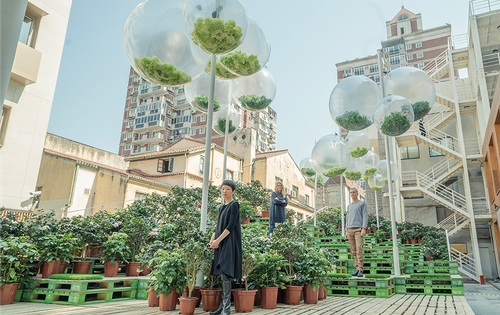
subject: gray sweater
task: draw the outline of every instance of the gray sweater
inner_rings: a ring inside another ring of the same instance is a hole
[[[349,204],[347,208],[347,228],[365,228],[366,230],[368,217],[367,211],[367,207],[366,202],[362,200],[358,200],[357,202]]]

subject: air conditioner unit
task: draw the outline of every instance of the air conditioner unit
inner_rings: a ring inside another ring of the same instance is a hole
[[[131,93],[130,92],[130,96],[133,96],[135,94]]]
[[[297,196],[296,192],[294,191],[291,192],[292,197],[296,198]]]

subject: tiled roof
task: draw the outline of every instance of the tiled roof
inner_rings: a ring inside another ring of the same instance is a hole
[[[415,14],[409,11],[403,7],[402,8],[390,22],[390,24],[396,23],[397,22],[397,18],[402,14],[407,14],[411,20],[417,17]]]
[[[196,150],[205,148],[205,145],[199,145],[201,146],[197,146],[186,148],[176,149],[172,150],[168,150],[168,148],[164,150],[156,152],[152,152],[139,155],[130,156],[125,158],[126,161],[136,160],[149,158],[150,157],[158,157],[172,155],[176,155],[176,154],[188,152]]]
[[[265,152],[258,153],[255,155],[255,159],[260,159],[272,157],[287,153],[288,153],[288,150],[286,149],[282,150],[281,150]]]

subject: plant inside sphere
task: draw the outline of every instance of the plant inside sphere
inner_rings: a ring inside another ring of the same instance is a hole
[[[429,102],[425,101],[421,101],[419,102],[415,102],[412,106],[414,114],[414,119],[415,121],[420,119],[426,115],[430,110]]]
[[[359,171],[347,171],[344,173],[344,177],[347,179],[355,181],[356,180],[360,179],[362,177],[362,173]]]
[[[386,184],[388,184],[389,181],[388,178],[385,178],[383,179]],[[392,183],[394,183],[394,179],[392,179]]]
[[[207,96],[203,95],[199,95],[199,96],[194,97],[193,101],[194,105],[192,106],[198,107],[196,106],[203,108],[208,112],[209,99]],[[214,98],[213,111],[215,112],[220,110],[220,105],[217,99]]]
[[[226,130],[226,118],[218,118],[217,122],[216,127],[220,132],[224,134]],[[236,129],[237,128],[233,125],[232,120],[229,120],[229,129],[228,133],[233,133]]]
[[[368,151],[368,148],[362,147],[357,147],[357,148],[351,151],[350,152],[351,156],[357,158],[364,156]]]
[[[261,69],[260,63],[256,55],[248,55],[241,51],[235,51],[237,52],[232,52],[225,56],[220,57],[220,63],[225,67],[238,74],[245,76],[251,75],[257,72]]]
[[[135,58],[135,65],[138,70],[146,75],[153,83],[161,85],[172,86],[182,85],[187,83],[191,81],[191,77],[185,72],[176,68],[171,64],[161,62],[160,59],[154,56],[152,58],[144,56],[140,58]]]
[[[377,191],[375,190],[379,190],[383,188],[382,186],[376,185],[371,185],[370,187],[371,189]]]
[[[334,177],[342,174],[347,168],[346,166],[337,166],[339,167],[334,167],[330,169],[329,170],[322,173],[324,176],[329,177]]]
[[[374,167],[370,167],[366,169],[365,172],[365,176],[369,177],[374,174],[375,174],[377,170],[378,169]]]
[[[335,118],[335,122],[340,126],[348,130],[352,131],[356,131],[364,129],[370,126],[372,123],[371,119],[367,116],[361,114],[356,110],[354,111],[348,111],[341,115]]]
[[[324,181],[323,177],[319,176],[318,176],[316,180],[316,182],[318,185],[322,185],[324,182]],[[314,177],[311,176],[311,177],[306,178],[311,182],[314,183]]]
[[[194,28],[191,34],[193,42],[198,45],[207,52],[213,54],[222,54],[230,51],[236,48],[240,45],[243,34],[241,27],[236,25],[235,21],[231,20],[226,21],[219,18],[206,17],[208,18],[198,18],[194,24]]]
[[[221,62],[216,62],[216,72],[215,76],[220,79],[223,79],[228,80],[237,78],[238,76],[230,72],[219,63]],[[211,62],[210,60],[205,70],[205,72],[209,73],[210,75],[211,66]]]
[[[272,102],[272,100],[263,95],[259,97],[255,95],[244,95],[238,98],[243,108],[248,109],[246,110],[256,111],[264,109]]]
[[[380,128],[383,134],[390,136],[398,136],[402,134],[408,130],[411,126],[410,119],[409,121],[408,117],[398,112],[392,112],[390,115],[386,116]]]
[[[316,174],[315,170],[311,168],[302,168],[301,171],[304,175],[309,176],[307,177],[314,176]]]

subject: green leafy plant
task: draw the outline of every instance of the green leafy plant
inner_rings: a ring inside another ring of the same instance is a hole
[[[247,76],[251,75],[257,72],[261,69],[260,63],[256,55],[248,55],[241,51],[237,51],[229,53],[225,56],[220,57],[220,61],[222,65],[236,73],[240,75]]]
[[[208,111],[209,99],[207,96],[203,95],[198,95],[200,96],[195,96],[193,100],[193,106],[195,106],[195,108],[202,108],[207,111]],[[220,110],[220,105],[219,101],[215,98],[214,97],[213,111],[216,112]]]
[[[324,181],[323,177],[319,176],[316,177],[316,183],[319,185],[321,185],[325,182]],[[314,183],[314,177],[313,176],[311,177],[306,178],[309,180],[309,181]]]
[[[271,104],[272,100],[263,95],[259,97],[260,96],[252,95],[243,95],[238,98],[243,108],[250,110],[255,111],[263,110],[264,109]]]
[[[335,122],[340,126],[348,130],[352,131],[356,131],[364,129],[370,126],[372,123],[371,119],[367,116],[360,114],[357,109],[353,111],[348,111],[341,115],[335,118]]]
[[[330,169],[329,170],[322,173],[324,176],[329,177],[335,177],[342,174],[348,168],[344,166],[337,166],[339,167],[334,167]]]
[[[27,234],[26,225],[24,221],[20,221],[16,215],[8,212],[4,215],[0,215],[0,236],[2,239],[6,238],[10,236],[21,236]],[[6,209],[3,206],[0,210],[3,211]]]
[[[79,257],[82,261],[86,259],[91,249],[92,244],[95,244],[102,240],[100,237],[100,228],[98,224],[94,223],[93,217],[74,216],[70,222],[71,230],[72,234],[78,241],[78,246],[80,251],[80,255]]]
[[[198,18],[194,24],[194,28],[191,34],[193,42],[198,45],[207,52],[213,54],[222,54],[237,48],[240,44],[243,33],[241,27],[236,25],[235,21],[231,20],[225,21],[219,18],[206,17],[208,18]]]
[[[388,184],[389,181],[388,178],[385,178],[383,179],[386,184]],[[395,182],[393,178],[392,181],[393,184]]]
[[[374,167],[370,167],[365,170],[365,174],[364,175],[368,177],[368,178],[374,174],[375,174],[377,170],[378,169]]]
[[[182,85],[187,83],[191,81],[191,76],[185,72],[176,68],[172,64],[168,63],[163,63],[157,56],[149,57],[142,56],[141,58],[135,57],[135,66],[138,71],[143,73],[151,81],[156,84],[161,85],[173,86]]]
[[[316,172],[314,169],[310,168],[302,168],[301,170],[302,174],[303,174],[309,177],[312,176],[313,176],[317,173]]]
[[[150,224],[148,224],[148,220],[142,217],[133,217],[126,223],[121,232],[129,236],[126,240],[126,244],[130,250],[130,254],[129,261],[135,262],[138,254],[141,248],[145,246],[148,239],[149,233],[151,231]]]
[[[230,80],[233,79],[237,78],[238,76],[230,72],[220,64],[221,63],[217,61],[216,64],[216,77],[220,79]],[[209,61],[209,63],[205,70],[208,74],[210,74],[211,68],[211,61]]]
[[[196,229],[185,236],[186,241],[183,246],[180,250],[185,273],[186,277],[186,282],[188,289],[188,297],[191,297],[192,292],[196,284],[197,276],[198,272],[203,269],[205,264],[207,263],[203,258],[208,247],[210,235],[199,230]]]
[[[257,256],[257,265],[253,271],[248,277],[248,282],[250,283],[248,287],[252,288],[271,287],[279,287],[284,289],[285,280],[289,280],[285,273],[285,269],[287,262],[281,254],[270,252],[265,252],[267,253],[262,253]]]
[[[364,175],[363,178],[364,181],[368,181],[369,177],[370,176]]]
[[[71,280],[102,280],[104,277],[101,275],[78,274],[54,274],[49,276],[49,279]]]
[[[407,116],[403,115],[399,112],[392,112],[391,114],[385,117],[380,127],[381,130],[384,135],[393,136],[398,136],[402,134],[408,130],[411,126],[410,122]]]
[[[373,190],[378,191],[376,190],[380,190],[384,187],[382,186],[376,185],[372,185],[369,187]]]
[[[259,253],[259,248],[254,246],[253,245],[252,238],[248,237],[249,234],[247,232],[246,237],[242,237],[242,280],[245,286],[245,290],[249,290],[248,279],[249,281],[249,276],[254,270],[258,264],[257,256]]]
[[[30,263],[33,263],[37,256],[37,251],[34,244],[30,243],[27,236],[16,237],[10,236],[9,237],[0,239],[0,271],[1,275],[0,280],[0,285],[14,283],[24,283],[32,274],[30,271]]]
[[[344,177],[347,179],[355,181],[356,180],[360,179],[362,177],[362,173],[359,171],[347,171],[344,173]]]
[[[153,281],[152,288],[156,293],[156,297],[162,294],[166,296],[171,293],[172,289],[175,289],[177,293],[180,293],[186,285],[185,273],[183,255],[177,250],[171,251],[159,249],[155,256],[149,264],[156,266],[152,269],[151,274],[155,280]]]
[[[364,156],[368,151],[369,150],[365,147],[360,147],[358,146],[357,148],[351,151],[350,152],[351,156],[355,158],[358,158]]]
[[[104,251],[102,252],[103,258],[102,256],[103,261],[111,261],[112,265],[114,266],[116,262],[128,262],[127,258],[131,256],[130,254],[130,250],[127,243],[128,235],[125,233],[116,232],[111,235],[108,240],[104,244]]]
[[[306,248],[304,254],[303,259],[295,263],[295,278],[299,285],[310,284],[315,290],[325,281],[328,276],[328,272],[332,269],[330,263],[323,253],[319,250],[315,248]]]
[[[215,126],[214,126],[217,131],[222,134],[225,134],[226,128],[226,119],[225,117],[223,118],[218,118],[216,123]],[[235,131],[236,129],[236,128],[233,124],[232,120],[229,120],[229,128],[228,133],[231,133]]]
[[[337,228],[340,223],[341,225],[340,211],[340,207],[331,207],[321,211],[317,213],[316,219],[317,223],[317,226],[323,229],[326,236],[332,236],[336,234],[338,230]],[[306,225],[312,225],[314,219],[311,217],[301,222]]]
[[[424,117],[430,110],[429,102],[425,101],[418,101],[420,102],[415,102],[412,106],[414,114],[414,121],[416,121]]]
[[[44,261],[49,263],[53,260],[70,261],[73,259],[73,253],[78,250],[78,239],[73,237],[71,233],[65,234],[51,234],[44,236],[40,239],[40,244],[38,248],[40,257],[40,261]]]
[[[250,202],[246,200],[242,200],[240,203],[239,209],[240,213],[240,218],[243,219],[251,217],[253,217],[256,215],[256,211],[254,207],[252,206]]]

